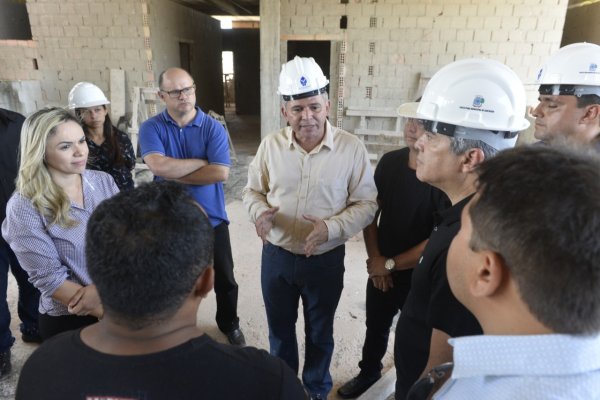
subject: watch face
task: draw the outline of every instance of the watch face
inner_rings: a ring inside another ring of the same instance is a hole
[[[385,268],[389,271],[393,270],[395,266],[395,261],[394,263],[393,259],[387,259],[385,263]]]

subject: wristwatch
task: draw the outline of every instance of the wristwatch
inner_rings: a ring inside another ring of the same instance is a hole
[[[391,272],[392,271],[395,269],[395,262],[392,258],[388,258],[390,259],[387,259],[384,265],[385,269]]]

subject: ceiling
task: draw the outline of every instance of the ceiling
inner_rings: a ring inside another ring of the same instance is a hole
[[[259,0],[173,0],[173,1],[194,9],[208,15],[254,16],[259,16]]]

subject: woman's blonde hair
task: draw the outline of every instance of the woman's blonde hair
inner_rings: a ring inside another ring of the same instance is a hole
[[[48,107],[35,112],[26,119],[21,130],[20,155],[20,162],[16,185],[16,191],[32,201],[34,207],[48,220],[49,224],[56,224],[66,227],[75,226],[76,222],[69,216],[70,204],[70,199],[61,187],[53,181],[45,161],[45,156],[48,139],[55,134],[58,126],[68,121],[72,121],[80,125],[78,119],[65,109],[56,107]]]

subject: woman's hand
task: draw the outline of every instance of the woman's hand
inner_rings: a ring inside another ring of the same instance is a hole
[[[68,304],[68,309],[69,313],[78,315],[79,316],[84,316],[91,315],[101,319],[103,316],[103,307],[95,285],[87,285],[89,286],[82,287],[73,295]]]

